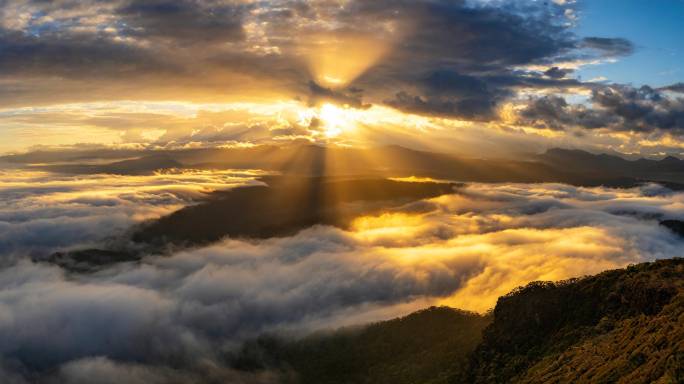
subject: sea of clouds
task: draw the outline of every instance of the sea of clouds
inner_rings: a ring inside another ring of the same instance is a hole
[[[455,194],[416,202],[374,216],[358,218],[348,231],[326,226],[311,227],[292,237],[254,241],[229,239],[207,247],[176,250],[171,256],[145,256],[141,262],[120,264],[86,273],[74,273],[38,260],[55,251],[96,246],[103,238],[120,236],[135,223],[163,215],[197,201],[208,190],[258,183],[251,174],[193,172],[161,174],[153,176],[72,176],[47,174],[18,169],[0,169],[0,374],[3,383],[158,383],[227,382],[266,383],[275,380],[272,373],[241,374],[227,367],[226,358],[245,340],[266,332],[306,333],[311,330],[390,318],[439,303],[482,312],[494,306],[498,297],[533,280],[557,280],[594,273],[639,262],[681,255],[684,240],[658,224],[659,219],[684,219],[684,195],[653,184],[633,189],[582,188],[559,184],[471,184],[457,189]]]

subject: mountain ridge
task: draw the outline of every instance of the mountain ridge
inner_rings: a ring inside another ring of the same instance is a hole
[[[391,145],[369,149],[325,147],[314,145],[303,145],[288,147],[262,145],[248,148],[207,148],[176,150],[135,151],[127,150],[97,150],[74,152],[58,151],[54,152],[42,151],[0,157],[1,161],[29,165],[33,169],[55,172],[84,174],[107,173],[130,175],[150,174],[159,169],[178,168],[203,170],[258,169],[292,175],[313,176],[334,176],[360,174],[371,174],[382,177],[404,177],[413,176],[473,182],[558,182],[586,186],[611,185],[613,179],[629,177],[635,179],[626,185],[633,186],[640,184],[639,179],[657,181],[684,182],[684,162],[671,157],[659,161],[643,159],[632,161],[608,154],[594,155],[585,151],[553,148],[526,161],[489,158],[464,157],[455,154],[415,150],[396,145]],[[85,164],[77,163],[98,158],[111,160],[117,158],[124,159],[107,164]],[[167,159],[152,165],[150,159]]]
[[[558,182],[590,186],[601,185],[604,179],[631,178],[657,181],[684,182],[684,161],[672,156],[659,160],[644,159],[628,160],[618,156],[603,153],[598,155],[576,149],[552,148],[525,161],[490,158],[465,157],[456,154],[418,150],[392,145],[366,149],[329,147],[307,144],[289,147],[266,145],[243,148],[205,148],[174,150],[135,151],[129,150],[49,151],[37,151],[29,153],[1,156],[0,161],[30,165],[34,168],[53,172],[78,173],[149,174],[157,169],[179,168],[204,170],[223,169],[259,169],[287,174],[315,176],[332,176],[373,173],[378,176],[395,177],[417,176],[479,182]],[[98,159],[119,160],[108,164],[81,164],[76,162]],[[152,159],[168,159],[156,165],[147,164]]]

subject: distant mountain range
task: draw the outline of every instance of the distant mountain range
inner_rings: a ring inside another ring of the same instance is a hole
[[[607,175],[611,177],[633,177],[659,180],[680,182],[684,181],[684,161],[672,156],[667,157],[661,160],[651,160],[643,158],[633,161],[627,160],[621,157],[604,154],[597,155],[584,151],[555,148],[548,150],[544,153],[535,157],[535,159],[560,171],[571,173],[579,173],[589,176],[603,177]]]
[[[304,145],[285,148],[267,145],[248,148],[211,148],[165,151],[101,150],[81,151],[41,151],[0,157],[0,161],[24,164],[46,171],[83,174],[106,173],[130,175],[140,175],[149,174],[160,169],[178,168],[193,169],[258,169],[292,175],[319,176],[332,176],[362,174],[389,177],[418,176],[472,182],[561,182],[575,185],[629,187],[647,181],[684,183],[684,161],[671,156],[659,161],[644,159],[633,161],[607,154],[595,155],[581,150],[551,149],[542,154],[533,156],[527,161],[470,158],[449,154],[413,150],[398,146],[388,146],[370,149],[344,148],[330,148],[311,145]],[[672,184],[673,189],[682,189],[680,185]],[[98,164],[108,160],[112,161],[105,164]]]
[[[167,154],[158,154],[127,160],[119,161],[111,163],[95,165],[83,164],[69,164],[47,165],[39,166],[40,169],[52,172],[82,174],[108,174],[131,175],[151,175],[154,171],[177,168],[185,168],[185,166],[177,161]]]
[[[481,315],[443,307],[434,307],[394,320],[318,333],[297,341],[269,334],[245,343],[241,352],[228,358],[235,368],[248,371],[272,370],[281,374],[283,383],[319,384],[358,383],[479,383],[684,383],[684,259],[677,258],[641,264],[586,277],[558,282],[534,282],[500,298],[493,312]]]

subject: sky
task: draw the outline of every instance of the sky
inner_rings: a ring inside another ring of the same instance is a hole
[[[682,56],[684,52],[684,4],[680,1],[487,1],[467,0],[374,1],[356,0],[268,1],[230,0],[183,1],[153,0],[65,0],[43,1],[3,0],[0,17],[0,153],[57,148],[119,148],[160,149],[302,143],[332,146],[374,147],[395,144],[423,150],[457,153],[479,157],[510,157],[557,147],[660,158],[667,155],[682,156],[684,119]]]
[[[481,157],[518,157],[556,147],[655,158],[684,155],[684,1],[461,0],[0,0],[0,153],[56,151],[27,159],[57,159],[53,165],[0,162],[0,382],[14,384],[275,383],[277,373],[236,371],[229,360],[245,341],[270,332],[297,338],[315,330],[385,320],[439,304],[482,313],[495,307],[498,298],[532,281],[556,281],[681,255],[684,239],[661,224],[663,220],[684,220],[684,192],[642,180],[628,188],[589,187],[556,183],[454,183],[445,195],[419,200],[398,187],[395,201],[353,201],[328,209],[321,196],[304,194],[281,212],[271,212],[265,194],[243,189],[244,211],[278,219],[272,229],[219,203],[208,218],[195,206],[211,199],[230,201],[230,190],[301,179],[278,179],[273,170],[209,170],[227,151],[172,152],[179,149],[278,146],[253,150],[272,169],[317,170],[329,160],[322,150],[298,145],[370,148],[388,145]],[[201,245],[175,242],[159,219],[182,210],[205,228],[258,228],[246,233],[276,233],[285,222],[294,229],[342,212],[350,218],[337,226],[313,224],[283,237],[223,238]],[[544,164],[448,159],[467,175],[520,178],[534,172],[557,175],[555,169]],[[203,157],[209,164],[126,174],[91,174],[97,169],[72,162],[98,164],[146,156],[158,149],[165,155],[116,165],[118,170]],[[422,164],[442,164],[439,156],[421,156],[394,148],[378,159],[397,162],[397,170],[417,158]],[[135,255],[110,263],[79,261],[79,251]],[[368,179],[367,196],[383,195],[382,181]],[[135,237],[146,228],[158,235],[149,244]],[[325,191],[323,177],[310,185],[310,191]],[[360,154],[358,164],[383,164]],[[406,175],[405,182],[424,181],[423,175]],[[327,170],[354,169],[339,163]],[[370,172],[392,171],[375,165]],[[233,158],[230,166],[246,166]]]
[[[658,87],[684,81],[684,74],[681,73],[684,61],[684,31],[681,26],[684,15],[684,1],[614,1],[598,0],[584,3],[581,24],[578,34],[582,36],[595,36],[614,35],[629,39],[637,48],[634,54],[606,67],[601,75],[617,83],[632,83],[636,86],[648,85]],[[586,72],[578,72],[584,77],[591,77],[599,72],[604,68],[588,68]]]

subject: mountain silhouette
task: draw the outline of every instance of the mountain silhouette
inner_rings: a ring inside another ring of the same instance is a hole
[[[327,147],[312,145],[300,145],[288,147],[262,145],[248,148],[207,148],[153,151],[107,150],[77,151],[41,151],[0,157],[1,161],[28,165],[33,168],[53,172],[84,174],[104,173],[130,175],[146,175],[162,169],[177,168],[203,170],[256,169],[277,172],[284,175],[311,176],[373,175],[380,177],[404,177],[413,176],[452,180],[463,182],[558,182],[584,186],[634,187],[648,181],[684,183],[684,162],[674,157],[669,157],[659,161],[644,159],[633,161],[607,154],[596,155],[581,150],[551,149],[526,161],[502,159],[465,157],[447,153],[439,153],[414,150],[395,145],[368,149]],[[120,156],[123,160],[100,164]],[[672,188],[683,188],[672,183]]]

